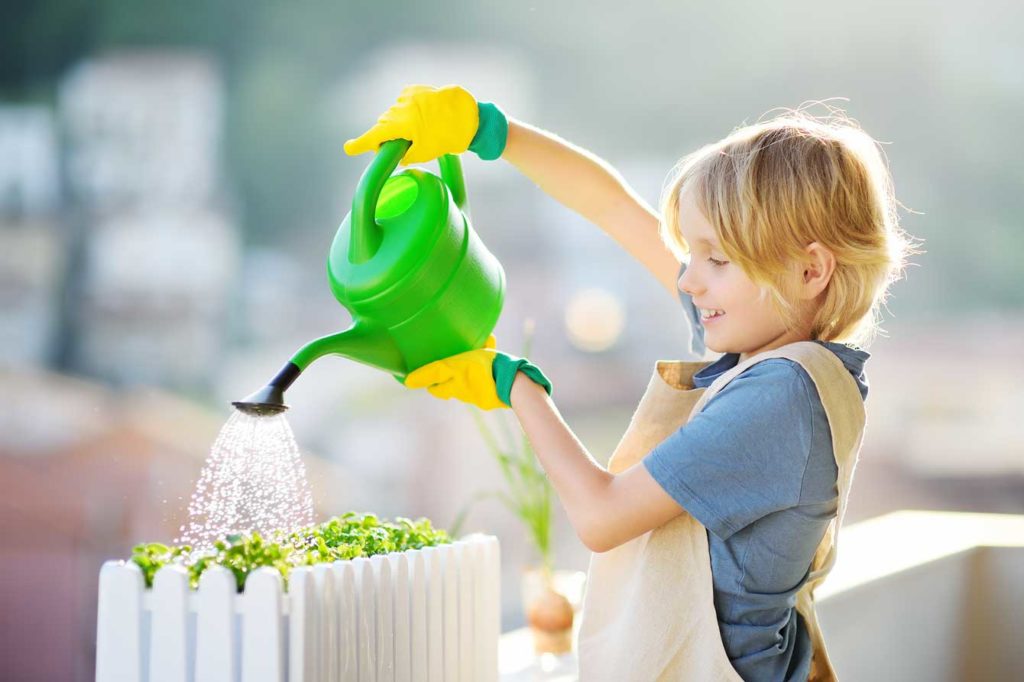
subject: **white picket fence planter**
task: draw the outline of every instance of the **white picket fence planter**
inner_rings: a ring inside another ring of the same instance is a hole
[[[98,612],[96,681],[103,682],[332,682],[339,680],[382,682],[426,681],[483,682],[498,680],[498,643],[500,632],[500,564],[498,540],[494,536],[472,535],[446,545],[292,570],[287,593],[276,570],[262,567],[248,576],[244,593],[237,593],[233,575],[226,569],[214,566],[202,573],[198,590],[190,591],[184,568],[171,566],[158,570],[151,590],[146,590],[141,570],[132,562],[108,561],[101,569]]]

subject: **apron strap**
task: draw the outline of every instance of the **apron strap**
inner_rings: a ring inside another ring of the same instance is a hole
[[[736,377],[754,365],[770,358],[786,358],[798,363],[806,370],[816,387],[829,423],[832,439],[833,451],[838,470],[837,484],[839,501],[837,517],[831,522],[816,551],[808,579],[803,589],[811,591],[823,580],[835,563],[838,541],[838,531],[845,515],[850,487],[863,437],[866,415],[863,400],[856,382],[840,359],[831,351],[818,343],[804,341],[790,344],[755,355],[726,372],[711,384],[694,407],[691,418],[702,410],[711,399]]]

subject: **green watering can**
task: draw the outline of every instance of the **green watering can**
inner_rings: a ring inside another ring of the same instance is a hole
[[[401,139],[384,143],[358,183],[351,213],[342,221],[331,246],[327,267],[330,288],[337,299],[353,316],[351,329],[314,340],[301,348],[265,387],[233,405],[246,413],[269,416],[286,410],[283,393],[312,362],[323,355],[336,354],[388,372],[401,381],[414,369],[452,355],[483,347],[499,318],[504,298],[505,279],[502,267],[471,227],[461,164],[457,156],[447,155],[438,158],[441,177],[413,168],[391,176],[411,143]]]

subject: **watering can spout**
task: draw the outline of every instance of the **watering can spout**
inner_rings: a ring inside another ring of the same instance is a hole
[[[291,385],[302,371],[293,362],[288,362],[266,386],[241,400],[232,403],[238,410],[253,416],[272,416],[282,413],[289,408],[284,402],[284,391]]]
[[[284,402],[284,392],[313,361],[327,354],[339,355],[388,372],[400,378],[407,374],[406,363],[397,345],[388,333],[367,322],[357,321],[353,327],[342,332],[317,339],[303,346],[266,386],[243,399],[232,403],[240,411],[256,416],[272,416],[283,412],[289,408]]]
[[[316,359],[328,354],[339,355],[402,377],[407,373],[406,362],[396,343],[387,331],[366,320],[356,320],[355,324],[348,330],[316,339],[303,347],[292,357],[291,362],[303,370]]]

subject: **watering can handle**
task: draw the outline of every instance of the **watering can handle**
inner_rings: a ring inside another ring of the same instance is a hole
[[[463,172],[460,160],[457,155],[445,154],[437,159],[443,181],[451,192],[453,199],[460,210],[468,216],[469,210]]]
[[[369,260],[377,251],[382,240],[382,231],[376,222],[374,213],[380,193],[385,183],[395,170],[412,143],[408,140],[396,139],[383,143],[371,163],[363,174],[357,186],[352,211],[352,229],[349,256],[350,262],[357,264]],[[468,213],[465,184],[460,160],[456,155],[445,154],[437,159],[443,181],[447,186],[456,204],[464,213]]]

